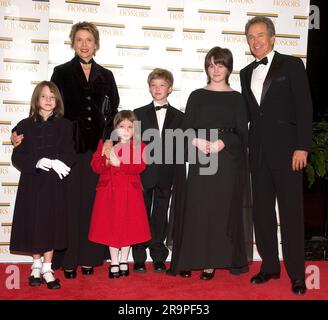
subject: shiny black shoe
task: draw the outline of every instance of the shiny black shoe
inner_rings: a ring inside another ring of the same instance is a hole
[[[42,282],[41,277],[37,277],[31,276],[28,278],[29,285],[33,287],[35,287],[40,286]]]
[[[81,269],[83,275],[92,275],[94,272],[94,268],[92,267],[86,267],[82,266]]]
[[[133,267],[133,271],[136,272],[145,273],[147,270],[145,264],[146,263],[140,262],[142,263],[136,262],[135,262]]]
[[[108,273],[109,278],[113,279],[114,278],[119,278],[120,276],[120,274],[119,265],[111,265],[109,268],[109,275]],[[119,271],[112,272],[112,268],[114,268],[115,266],[118,270]]]
[[[250,282],[253,284],[261,284],[266,282],[270,280],[271,279],[279,279],[280,277],[280,273],[267,273],[260,271],[260,272],[251,278]]]
[[[180,271],[179,274],[181,277],[186,278],[190,278],[192,276],[192,272],[189,270],[182,270],[184,271]]]
[[[120,267],[119,272],[121,277],[125,277],[129,276],[130,272],[129,271],[129,265],[130,264],[126,263],[121,262],[119,265],[119,269]],[[122,265],[126,265],[127,267],[127,269],[126,270],[122,270],[121,267]]]
[[[203,270],[201,273],[200,278],[202,280],[209,280],[213,279],[215,273],[215,269],[214,268],[212,272],[207,272]]]
[[[304,280],[292,280],[292,286],[291,288],[293,293],[297,295],[303,295],[305,294],[307,290],[306,285]]]
[[[166,272],[166,267],[164,262],[160,261],[157,261],[153,262],[153,267],[155,272]]]
[[[74,270],[64,270],[64,277],[68,279],[75,279],[77,275],[76,269],[72,269]]]
[[[42,282],[46,284],[48,289],[59,289],[61,288],[60,281],[59,279],[53,277],[53,271],[46,271],[42,276]],[[44,278],[48,275],[51,274],[51,276],[50,278],[54,279],[47,282],[46,278]]]

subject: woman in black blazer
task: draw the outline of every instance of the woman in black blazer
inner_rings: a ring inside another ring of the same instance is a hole
[[[73,25],[70,33],[71,45],[75,52],[75,57],[70,61],[55,67],[51,80],[58,86],[64,102],[65,110],[64,117],[73,121],[75,146],[78,157],[77,163],[72,169],[69,179],[69,194],[68,249],[54,254],[54,268],[64,268],[65,278],[75,278],[77,266],[82,265],[82,274],[93,274],[93,266],[102,264],[108,256],[108,248],[102,245],[93,243],[88,240],[88,231],[98,176],[93,173],[90,166],[90,162],[93,151],[95,151],[100,138],[109,136],[112,130],[112,123],[119,104],[119,96],[113,73],[98,64],[92,59],[99,47],[99,32],[94,24],[87,22],[83,22]],[[106,124],[104,118],[104,107],[107,103]]]

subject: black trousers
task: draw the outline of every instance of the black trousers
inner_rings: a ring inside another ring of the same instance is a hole
[[[145,262],[147,258],[146,250],[149,246],[150,255],[153,261],[165,261],[169,253],[169,251],[164,242],[167,236],[168,226],[168,210],[171,193],[171,189],[162,188],[158,186],[152,188],[144,189],[144,199],[148,216],[148,220],[150,225],[152,239],[148,242],[135,245],[132,248],[133,261],[139,263]]]
[[[262,259],[261,271],[269,273],[273,273],[280,272],[280,266],[278,253],[277,224],[275,205],[277,199],[279,211],[280,225],[283,255],[287,273],[292,280],[299,279],[304,279],[305,275],[304,258],[304,228],[303,205],[303,194],[302,171],[295,172],[291,169],[279,170],[270,169],[264,160],[260,167],[252,173],[253,199],[253,214],[256,243],[258,251]]]

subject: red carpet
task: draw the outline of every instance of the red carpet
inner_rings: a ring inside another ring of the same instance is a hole
[[[307,266],[312,265],[319,267],[320,273],[320,289],[310,289],[304,297],[298,297],[291,293],[289,279],[282,263],[282,277],[278,280],[272,280],[262,285],[250,285],[249,278],[259,270],[260,262],[254,262],[250,267],[250,272],[239,276],[234,276],[225,270],[217,270],[214,279],[210,281],[203,281],[199,279],[200,272],[193,272],[192,278],[185,279],[178,276],[174,277],[161,273],[153,272],[151,263],[147,264],[148,272],[141,274],[131,272],[130,277],[117,279],[109,279],[107,275],[107,265],[95,268],[95,274],[91,276],[83,276],[79,271],[76,279],[72,280],[65,279],[61,271],[57,271],[55,275],[61,279],[62,289],[50,291],[45,285],[35,288],[29,287],[27,281],[30,271],[30,264],[18,264],[20,272],[20,289],[7,289],[6,283],[10,282],[8,264],[0,264],[0,300],[127,300],[290,300],[294,299],[301,300],[328,300],[328,261],[307,262]]]

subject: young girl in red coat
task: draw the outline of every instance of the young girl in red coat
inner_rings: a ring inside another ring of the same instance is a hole
[[[135,127],[137,119],[134,113],[128,110],[123,110],[115,116],[114,121],[115,133],[117,134],[119,142],[108,152],[102,156],[103,141],[100,140],[96,151],[93,155],[91,166],[95,173],[100,175],[96,190],[96,194],[91,221],[89,233],[89,239],[94,242],[107,245],[109,246],[111,258],[111,265],[109,269],[109,278],[116,278],[129,276],[128,257],[131,245],[148,241],[151,239],[146,210],[143,197],[140,173],[146,168],[145,159],[145,146],[135,132]],[[119,260],[119,251],[122,253]]]

